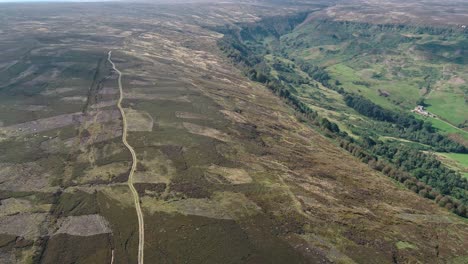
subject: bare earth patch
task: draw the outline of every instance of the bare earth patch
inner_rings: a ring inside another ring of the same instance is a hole
[[[58,95],[65,93],[67,93],[73,91],[77,89],[79,89],[79,87],[66,87],[62,88],[52,89],[47,89],[47,90],[41,93],[41,94],[45,96]]]
[[[18,213],[23,211],[27,211],[32,208],[31,202],[27,200],[11,198],[9,199],[1,200],[0,211],[0,216],[4,216],[13,214]]]
[[[119,137],[121,137],[122,133],[122,129],[121,124],[116,122],[110,123],[93,123],[89,126],[87,128],[90,133],[90,135],[86,137],[81,136],[77,136],[72,138],[67,139],[63,142],[64,146],[69,147],[78,146],[78,145],[82,147],[97,143],[102,142]]]
[[[83,96],[72,96],[68,97],[64,97],[59,100],[70,102],[77,102],[81,103],[86,102],[87,98]]]
[[[147,210],[154,214],[158,212],[174,213],[178,213],[186,215],[194,215],[220,219],[237,219],[254,215],[261,212],[261,208],[242,194],[229,192],[216,192],[212,199],[191,199],[193,198],[173,201],[166,201],[160,200],[146,196],[142,198],[143,204]]]
[[[91,112],[84,114],[80,112],[55,116],[47,118],[40,119],[28,122],[17,124],[5,127],[0,127],[0,134],[4,134],[7,136],[19,136],[42,132],[54,129],[63,127],[74,124],[80,124],[84,122],[89,122],[102,123],[111,121],[116,120],[120,118],[120,114],[118,110],[105,110],[103,111],[95,112]]]
[[[9,136],[15,135],[18,136],[41,132],[56,128],[62,127],[70,125],[74,123],[79,123],[82,115],[81,113],[74,113],[70,114],[65,114],[52,117],[40,119],[33,121],[17,124],[1,128],[0,133],[3,133]]]
[[[83,184],[91,182],[110,182],[115,177],[122,174],[126,173],[128,170],[128,165],[122,162],[115,162],[108,164],[94,167],[84,172],[81,177],[74,182],[78,183]]]
[[[447,82],[454,85],[461,85],[466,83],[465,80],[457,76],[453,77]]]
[[[194,113],[186,112],[179,112],[179,111],[175,113],[177,118],[186,119],[207,119],[207,117],[206,116]]]
[[[183,125],[190,133],[204,136],[213,138],[222,141],[227,142],[231,141],[228,135],[218,130],[211,128],[197,125],[192,123],[184,122],[183,121]]]
[[[109,101],[104,101],[94,104],[90,106],[93,109],[98,109],[106,107],[114,106],[118,103],[117,102],[116,100],[111,100]]]
[[[168,184],[170,181],[170,179],[176,172],[175,168],[172,166],[172,162],[170,160],[166,159],[162,157],[156,157],[150,160],[149,160],[147,156],[146,159],[140,160],[140,163],[147,169],[143,170],[136,170],[134,177],[134,183],[153,183],[155,184],[160,183],[164,183]],[[146,156],[146,153],[144,155]]]
[[[111,233],[108,221],[100,215],[95,214],[93,215],[71,216],[59,220],[60,226],[56,234],[65,234],[77,236],[90,236],[107,233]]]
[[[142,111],[138,111],[133,109],[127,108],[126,107],[125,112],[125,113],[127,117],[128,127],[128,131],[141,131],[152,132],[154,123],[153,119],[149,113]]]
[[[10,250],[9,252],[7,249],[0,248],[0,263],[15,263],[16,261],[15,252]]]
[[[261,208],[256,204],[252,201],[247,198],[244,194],[231,192],[225,191],[227,192],[216,192],[213,197],[216,202],[221,205],[224,210],[228,213],[231,218],[236,219],[247,217],[257,214],[261,212]]]
[[[40,144],[40,148],[45,152],[50,153],[64,153],[65,151],[69,151],[69,149],[65,142],[60,139],[61,138],[55,137],[54,138],[50,138],[44,141]]]
[[[126,99],[146,100],[160,100],[165,101],[184,102],[190,102],[190,101],[187,96],[182,96],[174,97],[165,95],[151,94],[139,94],[129,93],[124,95]]]
[[[37,213],[33,214],[27,213],[22,214],[18,214],[10,216],[2,217],[0,219],[0,234],[6,234],[24,237],[25,238],[31,240],[41,235],[41,226],[46,219],[47,215],[46,213]]]
[[[401,213],[397,216],[402,219],[414,222],[420,222],[429,223],[427,222],[434,223],[453,223],[453,220],[449,217],[447,216],[437,215],[419,214]]]
[[[152,198],[146,196],[142,198],[142,200],[144,206],[150,213],[154,214],[158,212],[177,213],[188,215],[194,215],[207,217],[211,218],[222,219],[232,219],[228,214],[217,202],[207,199],[188,199],[173,201],[165,201]]]
[[[49,212],[51,207],[51,204],[40,204],[36,205],[32,204],[29,200],[24,199],[12,198],[8,198],[10,199],[1,200],[0,211],[0,217],[10,215],[11,215],[28,212],[29,213],[37,212],[35,213],[42,212]]]
[[[223,219],[233,219],[229,215],[217,202],[207,199],[186,199],[184,200],[170,202],[170,205],[174,207],[177,211],[183,214],[190,215],[195,215],[208,217],[212,218]]]
[[[240,114],[236,112],[225,110],[221,110],[221,111],[226,117],[232,121],[240,123],[247,123],[246,119]]]
[[[30,105],[26,106],[21,106],[22,109],[28,111],[43,111],[47,109],[47,106],[43,105]]]
[[[243,184],[252,182],[252,178],[249,175],[244,169],[236,168],[231,168],[223,167],[215,165],[211,165],[208,169],[208,172],[220,175],[227,179],[230,183],[235,184]]]
[[[111,95],[116,94],[118,93],[118,89],[117,88],[105,87],[100,90],[99,91],[98,93],[102,95]]]
[[[53,191],[56,189],[49,186],[49,180],[51,176],[50,174],[46,172],[43,168],[36,164],[37,163],[29,163],[18,164],[6,163],[0,163],[0,190],[30,191],[38,191],[42,192],[47,191]],[[32,174],[35,177],[31,177]]]

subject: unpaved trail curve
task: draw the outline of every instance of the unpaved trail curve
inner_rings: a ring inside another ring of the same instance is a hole
[[[115,65],[111,59],[112,52],[110,50],[108,53],[108,60],[112,67],[114,71],[118,73],[119,99],[117,103],[117,107],[118,107],[122,117],[123,128],[122,135],[122,142],[127,148],[130,152],[132,156],[132,166],[129,174],[127,183],[132,193],[138,218],[139,230],[138,260],[138,264],[144,264],[144,220],[139,197],[138,193],[135,188],[133,184],[133,178],[137,165],[137,159],[136,154],[133,148],[127,141],[127,128],[128,128],[126,116],[124,110],[121,105],[123,98],[122,77],[122,73],[117,69]]]

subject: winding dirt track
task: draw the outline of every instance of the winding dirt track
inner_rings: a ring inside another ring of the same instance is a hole
[[[138,258],[138,264],[144,264],[144,220],[139,197],[138,193],[135,188],[133,184],[133,179],[134,173],[136,169],[137,163],[137,159],[136,154],[133,148],[127,141],[127,121],[126,116],[124,110],[121,105],[123,98],[123,91],[121,79],[122,79],[122,73],[117,69],[111,58],[112,51],[108,51],[108,61],[112,66],[114,71],[118,73],[118,83],[120,96],[117,105],[120,111],[122,118],[123,125],[122,142],[127,148],[130,152],[132,156],[132,166],[129,174],[127,183],[133,195],[136,210],[138,218],[139,230],[139,235]]]

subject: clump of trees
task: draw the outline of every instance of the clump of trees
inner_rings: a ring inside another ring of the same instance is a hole
[[[311,77],[315,80],[319,82],[324,83],[328,82],[331,78],[330,76],[323,67],[319,67],[317,66],[311,65],[302,61],[297,62],[301,70],[305,72]]]

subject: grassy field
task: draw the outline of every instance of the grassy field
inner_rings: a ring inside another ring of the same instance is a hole
[[[431,122],[434,127],[444,134],[456,134],[461,136],[464,140],[468,140],[468,132],[459,128],[453,126],[445,121],[436,118],[422,117],[418,115],[416,117],[422,120],[426,120]]]
[[[400,106],[404,105],[408,110],[419,97],[418,90],[413,88],[411,83],[401,81],[397,83],[393,82],[389,83],[390,82],[381,81],[366,77],[367,73],[363,73],[355,70],[351,67],[341,63],[332,66],[328,66],[327,69],[330,72],[333,79],[340,81],[347,90],[352,91],[365,97],[380,105],[390,109],[399,109],[394,102],[385,97],[379,95],[378,89],[389,92],[392,96],[392,99],[398,102]],[[358,83],[363,83],[366,85],[361,85]]]
[[[426,101],[425,101],[428,105],[427,109],[431,112],[444,119],[448,122],[452,124],[463,124],[467,119],[467,112],[468,106],[466,102],[466,96],[461,91],[457,92],[447,91],[434,91]]]
[[[460,173],[463,177],[468,178],[468,154],[448,153],[439,153],[437,154],[442,162],[454,170]]]

